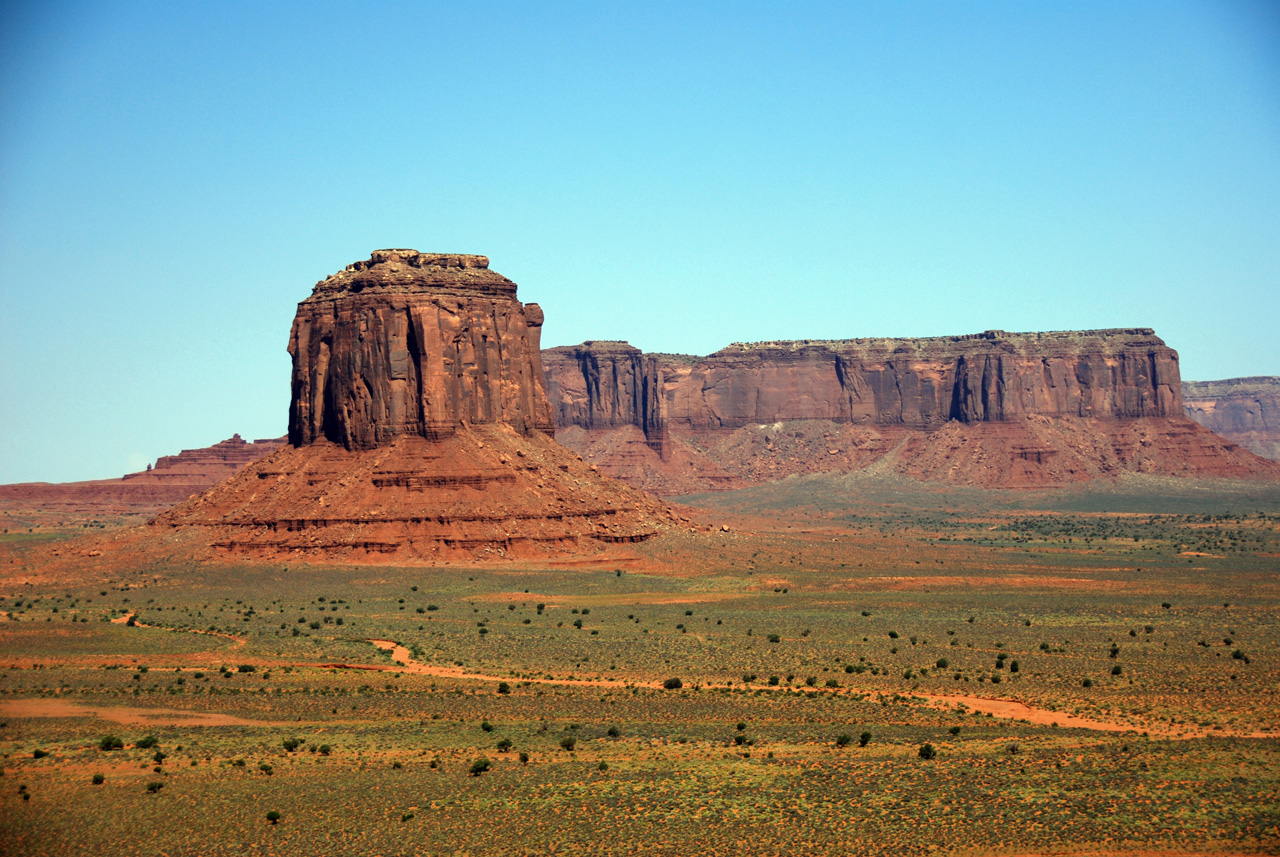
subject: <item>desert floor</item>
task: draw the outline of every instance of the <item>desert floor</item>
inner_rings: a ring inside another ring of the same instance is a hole
[[[0,558],[0,854],[390,854],[662,853],[859,854],[1276,853],[1280,841],[1280,490],[1143,480],[1057,492],[961,492],[871,479],[807,478],[743,492],[686,498],[701,526],[590,560],[440,568],[182,562],[172,558],[122,565],[83,549],[84,520],[7,510]]]

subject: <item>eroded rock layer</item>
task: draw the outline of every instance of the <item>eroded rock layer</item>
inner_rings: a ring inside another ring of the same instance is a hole
[[[391,562],[452,561],[471,558],[526,557],[599,550],[605,546],[645,541],[673,519],[660,504],[620,482],[607,477],[544,434],[522,435],[506,423],[459,427],[447,437],[432,439],[407,434],[368,450],[351,450],[325,441],[284,449],[251,465],[242,474],[155,518],[153,526],[189,532],[196,529],[215,553],[233,556]]]
[[[558,438],[606,472],[666,495],[744,486],[797,474],[885,467],[919,478],[987,487],[1026,487],[1059,484],[1127,472],[1242,478],[1278,478],[1280,469],[1190,423],[1183,415],[1177,354],[1148,328],[1031,333],[988,332],[971,336],[736,344],[704,358],[654,354],[663,391],[658,417],[664,428],[664,456],[643,449],[638,432],[605,426],[584,408],[557,406]],[[575,360],[547,360],[549,384],[562,402],[611,401],[627,392],[564,395],[582,373],[574,367],[593,361],[595,342],[570,348]],[[642,427],[633,411],[630,430]]]
[[[180,538],[195,532],[208,548],[225,555],[358,561],[425,562],[577,552],[645,540],[676,519],[663,505],[629,486],[605,476],[552,439],[553,426],[540,357],[541,310],[517,301],[515,284],[489,269],[486,257],[384,249],[317,284],[311,297],[299,304],[288,347],[294,361],[289,445],[224,483],[156,518],[152,523]]]
[[[1225,438],[1263,457],[1280,461],[1280,377],[1262,376],[1203,382],[1183,382],[1183,407],[1188,417]]]

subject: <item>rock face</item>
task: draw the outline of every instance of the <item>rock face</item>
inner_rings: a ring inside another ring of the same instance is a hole
[[[1273,460],[1280,460],[1280,377],[1262,376],[1203,382],[1184,382],[1182,386],[1185,414],[1198,423],[1260,456]]]
[[[542,357],[547,376],[549,397],[557,426],[580,426],[588,430],[617,428],[632,425],[640,429],[648,446],[662,458],[668,457],[666,428],[663,416],[663,381],[657,357],[643,353],[625,342],[586,342],[579,346],[553,348],[543,352]]]
[[[1018,334],[992,330],[978,335],[913,339],[868,339],[826,342],[776,342],[732,345],[694,364],[675,384],[670,396],[669,422],[693,429],[728,428],[781,420],[823,419],[842,423],[934,429],[951,420],[970,423],[1008,420],[1030,414],[1103,418],[1165,416],[1179,413],[1179,378],[1176,354],[1148,329]]]
[[[486,257],[382,250],[317,284],[311,297],[300,303],[288,346],[294,362],[288,445],[228,481],[154,519],[153,524],[181,535],[196,531],[214,552],[258,557],[410,563],[546,555],[646,540],[675,518],[661,503],[602,474],[550,438],[554,428],[540,358],[541,309],[518,302],[514,283],[489,269]]]
[[[545,393],[539,339],[544,314],[536,304],[523,305],[516,300],[516,284],[489,269],[486,256],[423,253],[404,249],[375,251],[368,261],[358,262],[317,284],[311,297],[301,303],[291,331],[289,351],[293,359],[293,391],[289,425],[289,441],[297,447],[324,438],[352,450],[368,450],[401,435],[446,436],[459,424],[507,423],[523,434],[555,430]]]
[[[1274,478],[1280,472],[1184,419],[1177,354],[1148,328],[1030,333],[986,332],[970,336],[735,344],[705,358],[656,354],[656,374],[663,387],[659,419],[664,428],[664,456],[650,457],[617,424],[630,415],[629,425],[643,430],[636,410],[617,409],[614,423],[606,423],[581,404],[627,399],[634,382],[616,392],[581,393],[580,367],[601,362],[594,342],[563,350],[546,364],[561,440],[610,472],[657,492],[671,494],[749,485],[794,474],[859,469],[876,463],[919,478],[992,487],[1028,487],[1076,481],[1122,472]],[[619,353],[625,344],[608,343],[608,354]],[[600,385],[615,375],[601,371]]]

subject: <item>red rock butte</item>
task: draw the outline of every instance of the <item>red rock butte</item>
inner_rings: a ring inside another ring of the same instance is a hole
[[[605,476],[553,440],[554,427],[541,364],[539,338],[543,315],[537,305],[519,303],[514,282],[490,270],[484,256],[381,250],[316,284],[311,296],[299,304],[288,345],[293,363],[288,445],[221,484],[154,519],[180,538],[197,531],[211,550],[236,555],[415,562],[574,552],[648,539],[673,518],[664,506],[641,492]]]

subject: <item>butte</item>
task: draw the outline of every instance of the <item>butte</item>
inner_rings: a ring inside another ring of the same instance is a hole
[[[557,443],[540,357],[541,308],[517,301],[517,284],[491,270],[486,256],[380,250],[318,283],[298,308],[290,337],[292,384],[288,444],[228,480],[156,517],[151,524],[180,539],[197,533],[202,544],[217,554],[263,558],[426,563],[600,551],[603,545],[644,541],[676,519],[655,499],[606,476]]]

